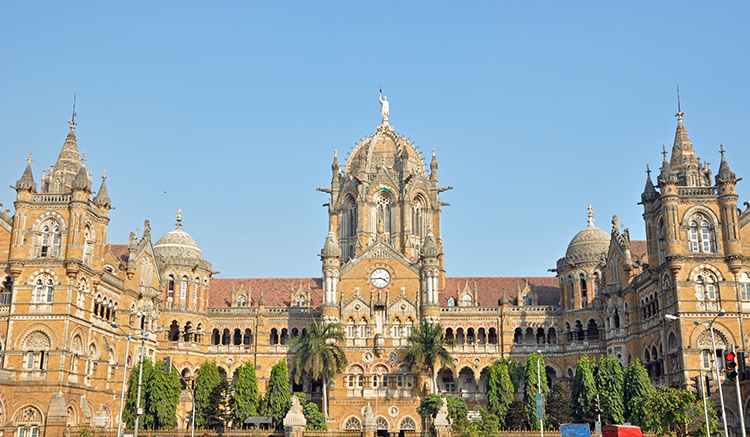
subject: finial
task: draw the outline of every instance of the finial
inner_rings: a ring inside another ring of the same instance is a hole
[[[587,210],[587,215],[588,217],[587,221],[588,225],[593,226],[594,221],[593,216],[593,211],[592,206],[593,205],[589,204]]]
[[[86,162],[85,152],[85,150],[82,154],[81,163],[84,167]]]
[[[74,128],[77,123],[75,121],[75,116],[77,115],[75,110],[76,104],[76,99],[77,95],[75,93],[74,95],[74,100],[73,107],[72,118],[70,122],[69,123],[72,129],[73,128]]]
[[[720,153],[722,157],[722,159],[724,159],[724,155],[725,151],[723,148],[723,144],[721,142],[720,144]]]
[[[663,143],[663,148],[662,155],[664,156],[664,160],[668,159],[667,158],[667,153],[665,145]]]
[[[178,209],[177,218],[177,228],[181,228],[182,224],[181,226],[182,218],[182,214],[181,209]]]
[[[335,148],[334,153],[334,157],[337,158],[337,151]]]
[[[647,163],[647,168],[646,172],[649,178],[650,178],[651,172],[651,171],[648,164]]]
[[[30,151],[29,156],[27,159],[27,163],[30,167],[30,165],[32,161],[32,151],[31,153]]]
[[[676,115],[677,116],[679,121],[682,121],[682,118],[684,114],[681,110],[680,100],[679,91],[679,84],[677,84],[677,93],[678,107],[678,111]]]
[[[104,168],[103,173],[102,179],[105,180],[106,178],[106,168],[105,170]]]

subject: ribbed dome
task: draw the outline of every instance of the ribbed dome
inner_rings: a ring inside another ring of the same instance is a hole
[[[176,229],[166,234],[158,240],[153,247],[156,255],[166,259],[173,258],[171,259],[179,258],[193,260],[203,260],[202,251],[195,240],[188,234],[181,229],[182,214],[180,209],[177,216],[177,224]]]
[[[202,251],[194,239],[180,228],[178,228],[162,236],[154,246],[154,250],[157,256],[162,256],[165,258],[175,257],[176,258],[190,258],[203,260]]]
[[[345,169],[346,173],[353,174],[363,169],[373,170],[375,166],[381,166],[384,162],[387,167],[395,169],[403,164],[404,159],[409,160],[412,166],[419,168],[424,172],[424,162],[421,156],[409,139],[395,132],[392,126],[379,126],[375,134],[361,140],[350,154]]]
[[[610,235],[605,231],[594,226],[593,213],[589,205],[588,220],[588,224],[586,228],[576,234],[569,244],[566,253],[567,260],[571,262],[576,262],[597,261],[608,251],[610,243]]]

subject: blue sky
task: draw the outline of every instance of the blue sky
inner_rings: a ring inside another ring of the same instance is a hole
[[[34,153],[33,169],[36,181],[57,156],[65,138],[74,92],[78,97],[77,137],[97,186],[104,168],[113,205],[108,241],[127,244],[128,234],[150,219],[154,239],[173,229],[177,208],[184,210],[184,229],[195,238],[221,277],[303,277],[320,275],[319,251],[327,232],[326,195],[314,190],[330,184],[330,165],[335,148],[343,158],[355,142],[374,131],[380,120],[377,93],[381,85],[391,104],[391,124],[425,151],[436,148],[441,185],[456,187],[444,193],[443,230],[448,276],[542,276],[562,257],[571,238],[586,225],[586,206],[593,204],[597,226],[608,231],[613,213],[636,240],[644,238],[640,194],[644,188],[646,163],[658,170],[662,143],[671,146],[676,125],[676,83],[680,85],[685,123],[698,155],[718,170],[720,141],[725,146],[730,165],[739,177],[750,177],[750,151],[745,133],[750,116],[748,2],[739,2],[223,2],[4,2],[0,3],[0,145],[3,151],[0,167],[6,187],[21,177],[29,150]],[[0,191],[3,208],[12,208],[14,190]],[[744,181],[739,183],[740,202],[748,199]]]

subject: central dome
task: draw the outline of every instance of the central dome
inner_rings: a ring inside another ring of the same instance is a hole
[[[177,226],[175,230],[169,232],[160,238],[153,247],[156,255],[166,259],[173,258],[185,258],[195,260],[203,260],[203,256],[202,251],[196,241],[188,234],[182,230],[181,223],[182,216],[180,211],[178,214]]]
[[[405,170],[413,168],[420,168],[423,173],[425,172],[423,158],[411,141],[395,131],[392,126],[379,126],[375,133],[363,139],[357,144],[347,160],[346,173],[354,174],[361,170],[372,172],[375,168],[383,165],[394,170],[402,169],[403,164],[408,160],[410,168]]]
[[[567,260],[575,263],[597,261],[608,252],[611,237],[607,232],[594,226],[593,213],[589,207],[588,226],[576,234],[569,244],[566,253]]]

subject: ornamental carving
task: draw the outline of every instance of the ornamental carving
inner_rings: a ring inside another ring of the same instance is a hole
[[[32,406],[28,406],[23,408],[17,412],[14,418],[14,422],[18,424],[37,425],[42,423],[42,417],[40,411],[36,408]]]
[[[52,343],[50,337],[45,333],[41,331],[35,331],[27,336],[23,342],[23,350],[42,350],[51,349]]]

